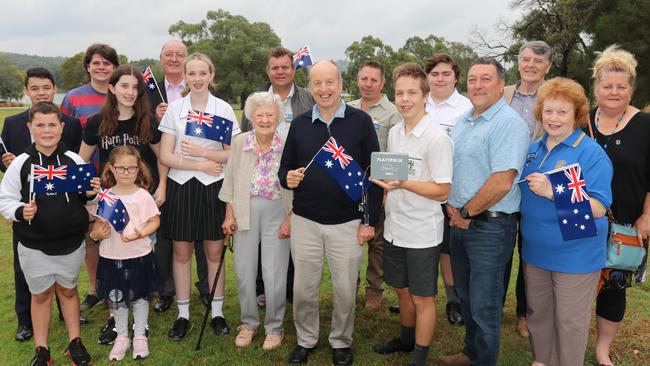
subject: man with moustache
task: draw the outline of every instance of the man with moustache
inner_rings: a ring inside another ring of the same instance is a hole
[[[464,349],[459,354],[438,358],[438,364],[443,366],[496,365],[499,351],[502,310],[503,282],[506,264],[511,257],[515,242],[521,192],[515,182],[521,171],[529,141],[529,131],[524,121],[504,100],[505,70],[499,62],[491,58],[483,57],[474,61],[468,73],[468,94],[473,107],[468,113],[458,119],[452,133],[455,150],[453,162],[454,180],[446,208],[450,219],[451,231],[450,247],[453,272],[466,330]]]
[[[374,226],[377,222],[382,193],[381,189],[374,185],[368,189],[368,220],[361,220],[364,215],[359,210],[359,203],[352,200],[324,168],[315,164],[309,165],[315,155],[330,137],[334,137],[339,145],[363,170],[369,167],[371,153],[380,149],[371,118],[366,113],[345,104],[341,98],[342,80],[339,70],[334,62],[328,60],[318,62],[311,68],[309,87],[316,104],[312,110],[295,118],[289,129],[278,174],[282,186],[294,191],[293,212],[291,223],[291,249],[295,268],[293,310],[298,343],[289,356],[289,363],[296,364],[306,363],[318,341],[319,333],[319,287],[324,259],[327,258],[332,280],[334,300],[329,343],[333,349],[332,360],[333,365],[350,365],[354,362],[351,348],[355,314],[356,288],[359,270],[363,255],[363,244],[374,236]]]
[[[15,115],[7,117],[4,122],[1,135],[3,143],[0,147],[0,152],[2,156],[2,163],[0,169],[4,173],[15,157],[23,153],[25,149],[32,144],[32,138],[27,126],[29,109]],[[14,257],[14,280],[16,296],[15,301],[15,310],[18,322],[18,326],[15,336],[15,340],[22,341],[30,339],[33,335],[30,312],[31,304],[31,295],[17,257],[17,241],[14,235],[13,239]],[[53,77],[49,70],[41,67],[35,67],[26,70],[24,93],[30,100],[32,105],[42,102],[52,102],[57,91],[57,87]],[[68,150],[78,152],[81,141],[82,130],[78,119],[67,115],[63,115],[64,130],[61,140],[66,146]]]
[[[401,121],[401,117],[396,108],[382,92],[385,82],[384,68],[382,64],[372,59],[361,64],[357,76],[357,82],[361,98],[347,103],[351,106],[362,110],[372,117],[374,127],[377,134],[381,151],[386,151],[388,132],[392,127]],[[377,225],[375,227],[375,237],[368,241],[368,264],[366,272],[366,277],[368,284],[365,291],[365,300],[364,305],[366,309],[373,310],[379,309],[383,292],[382,284],[384,280],[383,261],[383,248],[384,242],[383,233],[384,211],[382,207]]]

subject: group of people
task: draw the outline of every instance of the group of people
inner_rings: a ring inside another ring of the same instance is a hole
[[[248,97],[240,126],[231,105],[215,96],[215,67],[205,54],[188,54],[185,44],[170,39],[159,53],[164,76],[158,83],[160,93],[148,93],[141,72],[131,65],[120,65],[115,49],[103,43],[89,46],[83,60],[89,83],[67,93],[60,108],[51,103],[57,86],[46,68],[29,69],[25,79],[25,93],[33,101],[30,110],[6,119],[2,132],[4,177],[0,186],[0,212],[13,222],[14,267],[16,283],[17,341],[34,337],[36,349],[31,365],[51,365],[48,334],[52,294],[56,295],[69,337],[68,353],[76,365],[88,365],[92,361],[79,336],[80,314],[105,300],[111,312],[98,337],[101,344],[113,344],[108,359],[121,361],[131,347],[134,360],[149,356],[147,323],[150,298],[158,293],[153,311],[168,311],[175,295],[178,315],[168,332],[168,340],[182,341],[190,331],[191,254],[196,253],[200,300],[210,309],[212,330],[220,337],[231,333],[224,315],[224,240],[232,235],[240,312],[235,347],[251,346],[261,324],[259,305],[265,306],[263,351],[282,346],[286,305],[291,300],[297,343],[287,359],[291,364],[306,364],[319,339],[319,288],[325,258],[329,266],[334,300],[329,338],[334,365],[351,365],[355,309],[364,244],[369,244],[364,307],[372,312],[380,307],[384,282],[395,289],[399,304],[390,308],[399,314],[399,336],[373,345],[376,353],[409,352],[411,365],[425,365],[435,333],[438,267],[444,280],[447,320],[466,329],[462,352],[437,359],[439,365],[497,365],[502,314],[515,244],[521,256],[517,285],[517,332],[531,341],[535,365],[580,365],[584,363],[593,303],[596,298],[597,327],[596,358],[600,365],[613,365],[609,350],[625,311],[625,289],[634,273],[605,269],[608,220],[635,227],[642,242],[650,236],[650,203],[646,203],[650,174],[650,115],[630,105],[636,78],[635,56],[612,45],[594,62],[594,107],[591,111],[584,89],[575,81],[559,77],[544,81],[552,63],[551,49],[544,41],[525,42],[518,54],[519,82],[506,87],[504,66],[492,58],[478,57],[467,71],[467,98],[457,91],[461,68],[449,54],[433,54],[422,67],[412,61],[393,69],[394,105],[382,92],[386,78],[382,64],[369,59],[360,66],[357,77],[361,98],[346,104],[341,97],[342,77],[336,64],[325,59],[310,68],[308,89],[296,85],[292,52],[280,46],[270,51],[266,70],[270,81]],[[578,163],[581,169],[592,218],[598,230],[595,236],[564,240],[555,210],[554,190],[547,173]],[[91,191],[75,193],[31,193],[31,166],[61,166],[94,161],[99,173]],[[377,151],[408,154],[408,179],[387,181],[368,177],[372,153]],[[230,144],[186,134],[187,119],[215,117],[232,122]],[[130,220],[122,232],[88,212],[109,193],[125,204]],[[340,168],[360,185],[360,197],[354,198],[329,170]],[[81,264],[85,259],[90,291],[80,305],[76,287]],[[331,154],[322,166],[313,159],[324,150]],[[133,338],[129,334],[129,308],[133,308]]]

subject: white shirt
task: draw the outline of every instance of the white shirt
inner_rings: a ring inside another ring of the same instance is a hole
[[[159,130],[164,133],[170,134],[175,136],[176,140],[174,148],[174,153],[182,156],[183,159],[202,161],[206,161],[206,158],[185,155],[181,155],[181,143],[184,140],[189,140],[202,147],[214,150],[223,150],[223,145],[218,142],[203,138],[185,135],[186,121],[186,117],[191,108],[190,93],[187,96],[170,104],[159,125]],[[232,135],[238,134],[240,130],[235,114],[231,106],[226,102],[210,94],[204,112],[220,116],[233,122]],[[210,175],[200,171],[182,170],[170,168],[168,177],[179,184],[183,184],[195,176],[200,182],[206,186],[220,180],[224,177],[223,173],[217,176]]]
[[[431,116],[434,121],[438,122],[443,130],[450,136],[457,119],[463,115],[472,108],[472,104],[468,98],[462,95],[455,89],[448,99],[438,104],[435,104],[429,93],[425,108],[426,112]]]
[[[384,238],[396,246],[415,249],[430,248],[438,245],[443,241],[444,221],[441,202],[425,197],[404,189],[396,189],[388,192],[385,208]],[[388,152],[409,153],[409,165],[408,180],[440,183],[451,183],[452,179],[453,155],[453,143],[451,139],[430,116],[426,115],[407,136],[405,133],[404,122],[397,124],[390,130],[388,140]]]
[[[293,114],[291,102],[293,96],[295,92],[294,84],[292,84],[290,91],[287,96],[283,102],[285,116],[284,120],[280,121],[276,129],[281,136],[286,139],[291,121],[293,120]],[[272,84],[267,91],[273,94],[276,94],[273,89]]]
[[[164,81],[164,85],[166,92],[167,99],[167,103],[169,104],[181,98],[182,98],[182,92],[185,90],[186,84],[185,80],[181,80],[180,84],[175,85],[171,84],[165,77]]]

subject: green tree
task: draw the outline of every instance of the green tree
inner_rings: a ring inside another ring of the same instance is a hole
[[[593,41],[590,48],[593,51],[601,51],[612,44],[616,44],[635,55],[638,62],[636,89],[633,99],[632,104],[642,109],[650,100],[650,63],[646,61],[650,58],[650,46],[647,41],[650,37],[650,0],[608,0],[599,2],[595,19],[588,27],[589,32],[593,35]],[[587,68],[593,61],[596,55],[592,53],[588,59]]]
[[[85,84],[89,82],[88,76],[83,64],[84,52],[80,52],[65,60],[61,66],[61,85],[58,86],[63,90],[69,90]],[[120,64],[128,63],[128,58],[123,54],[118,55],[118,60]]]
[[[389,45],[385,44],[378,38],[369,35],[362,38],[361,41],[354,41],[351,45],[346,48],[345,53],[349,61],[347,69],[343,74],[344,83],[344,87],[355,99],[359,97],[359,92],[356,80],[360,65],[367,60],[374,60],[379,62],[384,66],[386,78],[386,82],[383,90],[390,98],[393,90],[391,74],[394,67],[395,67],[398,56],[397,52]]]
[[[263,22],[249,22],[245,17],[238,15],[232,15],[226,10],[220,9],[215,11],[208,11],[206,19],[194,24],[190,24],[180,21],[170,27],[169,33],[183,41],[188,47],[189,52],[202,52],[209,56],[215,65],[216,71],[216,82],[219,96],[232,102],[239,98],[243,109],[243,104],[247,96],[268,80],[265,71],[268,53],[271,48],[281,45],[280,39],[268,24]]]
[[[4,55],[0,55],[0,99],[17,100],[21,98],[23,88],[24,72],[18,69],[18,67],[9,61]]]
[[[129,63],[134,66],[143,72],[148,67],[150,67],[157,81],[163,77],[163,70],[158,60],[150,58],[144,58],[146,59],[134,60]]]

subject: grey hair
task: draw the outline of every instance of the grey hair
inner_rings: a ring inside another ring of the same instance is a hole
[[[276,107],[277,115],[277,122],[284,120],[284,105],[279,96],[266,91],[262,92],[256,92],[250,95],[246,100],[244,110],[244,114],[249,121],[252,121],[254,113],[259,107],[272,105]]]
[[[476,65],[491,65],[495,67],[497,75],[500,79],[505,81],[505,70],[501,63],[499,62],[495,59],[491,57],[480,57],[471,62],[470,68]]]
[[[546,56],[546,57],[550,64],[552,60],[552,50],[550,46],[546,42],[542,41],[527,41],[519,48],[518,58],[520,58],[524,50],[528,48],[532,50],[535,55]]]
[[[188,53],[187,47],[182,41],[175,39],[168,39],[163,45],[160,52],[161,56],[165,51],[166,47],[171,43],[178,43],[182,45],[185,51],[185,54],[187,57]]]

